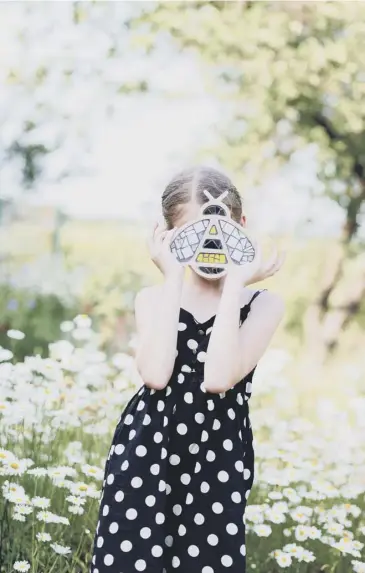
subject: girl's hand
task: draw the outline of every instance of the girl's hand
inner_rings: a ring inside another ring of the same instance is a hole
[[[233,276],[245,283],[245,285],[253,284],[274,275],[280,269],[284,262],[287,253],[283,250],[278,251],[277,247],[274,247],[274,251],[270,258],[266,261],[263,261],[262,254],[262,250],[257,240],[253,240],[255,251],[255,256],[252,262],[246,263],[242,265],[233,264],[229,265],[227,276]]]
[[[179,263],[173,254],[170,249],[170,245],[172,237],[176,229],[167,230],[165,223],[159,222],[157,221],[154,226],[150,236],[147,242],[151,258],[156,265],[165,277],[174,274],[179,275],[184,273],[184,266]]]

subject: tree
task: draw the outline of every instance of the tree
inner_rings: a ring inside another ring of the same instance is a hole
[[[0,141],[0,194],[6,196],[34,189],[41,178],[53,182],[91,170],[92,166],[88,160],[89,143],[97,122],[101,123],[113,113],[115,102],[125,95],[147,92],[148,83],[126,69],[131,52],[125,49],[129,41],[128,30],[126,23],[131,14],[139,14],[139,8],[128,3],[96,5],[92,3],[70,3],[30,4],[19,3],[1,7],[0,30],[5,45],[0,62],[0,75],[2,82],[0,117],[2,129]]]
[[[152,37],[166,31],[184,50],[192,50],[205,62],[210,84],[219,96],[225,98],[228,118],[221,132],[221,144],[217,152],[221,161],[232,170],[243,172],[254,181],[292,159],[298,151],[312,144],[316,150],[318,177],[322,184],[322,192],[339,205],[344,213],[344,222],[340,239],[338,256],[329,262],[321,277],[317,297],[305,312],[304,323],[308,348],[321,362],[326,354],[336,347],[341,331],[359,309],[365,292],[365,267],[360,253],[361,243],[358,231],[364,221],[365,207],[365,62],[363,56],[365,48],[365,5],[361,2],[260,2],[238,1],[234,2],[162,2],[147,8],[142,18],[135,22],[136,34],[142,19]],[[359,269],[355,282],[348,279],[349,268],[355,263]]]

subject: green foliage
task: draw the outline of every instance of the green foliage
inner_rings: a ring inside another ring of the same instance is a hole
[[[157,3],[155,10],[147,9],[141,21],[148,25],[149,35],[158,37],[161,32],[168,32],[180,45],[182,49],[193,49],[206,65],[211,89],[222,98],[226,105],[226,116],[221,127],[221,145],[216,151],[221,162],[240,175],[244,168],[245,182],[252,176],[252,181],[261,181],[264,173],[295,157],[297,152],[309,145],[314,146],[318,168],[318,175],[323,180],[325,192],[346,211],[347,221],[344,235],[350,239],[357,232],[362,204],[365,199],[365,109],[363,102],[365,91],[365,65],[363,55],[365,48],[365,5],[361,2],[191,2]],[[141,23],[140,19],[134,22],[137,35]]]
[[[59,297],[53,294],[43,295],[34,292],[28,289],[16,289],[10,285],[0,285],[0,346],[11,349],[17,361],[36,352],[43,356],[48,352],[48,344],[59,338],[60,332],[60,323],[73,318],[77,313],[76,307],[72,305],[67,306]],[[18,330],[26,335],[21,339],[10,339],[6,333],[10,330]]]

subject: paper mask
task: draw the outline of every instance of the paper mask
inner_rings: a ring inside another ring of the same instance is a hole
[[[200,218],[186,224],[177,230],[170,244],[171,250],[181,264],[192,266],[197,273],[205,278],[212,279],[218,279],[225,275],[229,264],[244,264],[253,260],[255,256],[255,249],[246,231],[232,219],[228,208],[222,201],[229,191],[226,191],[217,198],[213,198],[205,189],[204,194],[210,199],[202,205]]]

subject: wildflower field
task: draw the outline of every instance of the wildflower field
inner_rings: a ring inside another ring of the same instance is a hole
[[[0,459],[1,489],[0,516],[0,572],[27,571],[33,573],[88,573],[104,470],[112,435],[124,405],[141,384],[131,355],[121,353],[108,356],[100,349],[100,335],[94,331],[90,317],[79,315],[74,320],[61,323],[60,340],[50,344],[48,357],[30,356],[17,363],[8,349],[0,348]],[[298,389],[287,376],[287,366],[293,358],[286,352],[272,347],[262,359],[256,371],[250,409],[255,439],[256,464],[255,484],[250,494],[246,511],[248,572],[275,573],[283,569],[297,573],[331,573],[364,572],[365,509],[365,442],[365,398],[360,395],[358,380],[349,378],[343,385],[343,400],[337,404],[328,397],[317,397],[313,402],[313,414],[310,418],[298,415]],[[19,330],[8,331],[9,342],[13,345],[24,336]]]

